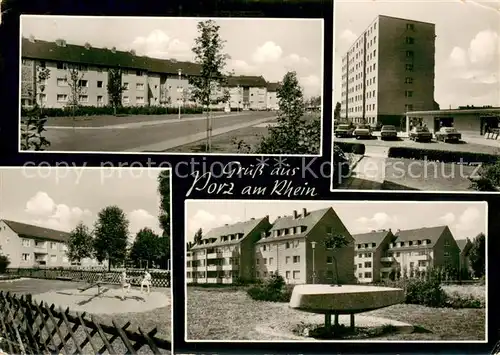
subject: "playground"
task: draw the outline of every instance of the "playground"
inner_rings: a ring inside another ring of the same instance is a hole
[[[144,289],[142,293],[139,285],[133,283],[127,293],[120,285],[114,285],[103,282],[79,282],[41,279],[20,278],[12,280],[0,281],[0,289],[4,292],[19,295],[31,294],[34,301],[38,304],[42,302],[64,309],[69,308],[70,312],[86,313],[92,316],[101,323],[112,325],[113,321],[121,325],[131,322],[131,329],[145,329],[158,328],[158,336],[170,342],[171,336],[171,295],[170,288],[164,288],[152,287],[149,293]]]

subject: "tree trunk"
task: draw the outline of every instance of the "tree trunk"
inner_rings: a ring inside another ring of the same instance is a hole
[[[210,115],[208,107],[206,107],[206,112],[207,116],[206,123],[207,123],[206,130],[207,139],[206,146],[206,152],[210,152]]]

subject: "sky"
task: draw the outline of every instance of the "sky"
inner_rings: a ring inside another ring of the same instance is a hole
[[[310,19],[301,20],[243,19],[215,19],[220,28],[220,37],[226,41],[225,52],[232,57],[227,63],[226,70],[234,70],[236,75],[261,75],[269,82],[280,81],[288,70],[296,71],[306,96],[320,95],[322,91],[323,33],[322,20]],[[194,61],[191,49],[198,34],[197,23],[203,18],[132,18],[45,16],[22,16],[21,33],[26,37],[32,35],[37,39],[51,41],[58,39],[65,39],[67,43],[84,45],[87,41],[94,47],[115,47],[120,50],[135,50],[138,55],[145,55],[158,58]]]
[[[352,201],[347,202],[339,201],[325,201],[319,202],[311,201],[289,201],[211,200],[207,201],[199,200],[187,200],[186,205],[186,241],[192,241],[197,230],[202,227],[204,234],[215,227],[247,220],[251,218],[262,218],[269,214],[271,223],[279,216],[292,215],[294,209],[301,213],[303,207],[310,211],[331,207],[334,209],[348,230],[352,234],[365,233],[375,229],[408,229],[448,225],[456,239],[473,238],[480,233],[488,234],[486,229],[487,217],[487,204],[480,202],[444,202],[415,202],[407,203],[392,201],[388,202]]]
[[[435,99],[440,105],[441,109],[469,105],[481,106],[485,105],[500,106],[500,83],[499,79],[500,69],[500,0],[485,1],[445,0],[418,0],[352,1],[343,0],[334,2],[334,44],[335,48],[334,61],[334,102],[340,102],[341,59],[355,40],[378,15],[384,15],[434,23],[436,27],[435,82]]]
[[[82,222],[92,229],[100,210],[111,205],[116,205],[124,211],[129,221],[130,242],[140,229],[148,227],[157,233],[161,234],[158,220],[160,201],[157,190],[158,186],[157,180],[160,170],[156,169],[123,169],[61,168],[40,167],[34,168],[21,167],[19,168],[0,168],[0,219],[4,219],[31,224],[68,232],[75,228],[78,223]]]

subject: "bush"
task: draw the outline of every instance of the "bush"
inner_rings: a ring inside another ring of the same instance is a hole
[[[4,255],[0,255],[0,274],[4,273],[6,272],[9,265],[10,265],[10,261],[8,257]]]
[[[351,153],[360,155],[364,155],[366,150],[366,146],[363,144],[359,143],[339,142],[334,142],[334,146],[336,146],[341,149],[344,153]]]
[[[445,306],[447,297],[439,281],[434,279],[428,280],[415,279],[411,279],[406,283],[406,287],[405,291],[406,295],[405,303],[410,304],[416,304],[431,307],[441,307]]]
[[[282,276],[278,275],[273,275],[267,279],[263,282],[255,285],[248,288],[247,293],[251,298],[258,301],[281,302],[289,302],[293,288],[286,285],[284,280]]]
[[[498,192],[500,185],[500,160],[499,160],[492,164],[486,164],[480,167],[478,173],[478,177],[471,178],[471,188],[477,191],[489,191]]]
[[[472,295],[462,295],[457,292],[454,292],[446,297],[445,306],[453,308],[485,308],[485,303],[481,300],[476,298]]]
[[[493,154],[477,153],[468,152],[448,151],[416,148],[400,147],[390,147],[388,153],[388,157],[393,158],[403,158],[421,160],[434,161],[446,163],[454,163],[469,164],[480,163],[493,164],[498,162],[499,157]]]
[[[116,115],[153,115],[176,114],[178,113],[178,107],[150,106],[122,106],[116,108]],[[111,106],[80,106],[75,109],[74,115],[78,116],[114,115],[114,108]],[[73,111],[69,108],[44,108],[43,111],[44,115],[48,117],[68,117],[73,115]],[[182,114],[199,114],[203,112],[202,107],[183,107],[181,110]],[[21,115],[23,118],[28,116],[31,109],[22,107],[21,111]],[[215,112],[220,112],[224,110],[223,109],[211,109]]]

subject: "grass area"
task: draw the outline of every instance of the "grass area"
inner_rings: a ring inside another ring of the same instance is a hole
[[[131,322],[130,330],[135,331],[138,327],[147,332],[156,327],[158,330],[157,336],[167,340],[171,339],[172,332],[171,325],[171,305],[163,308],[140,313],[127,313],[125,308],[123,313],[104,315],[95,315],[95,319],[104,324],[111,325],[113,320],[122,326],[129,321]],[[74,289],[82,286],[84,283],[38,279],[21,279],[13,281],[0,281],[0,290],[20,295],[28,293],[34,295],[51,291],[58,291],[68,289]],[[153,288],[153,290],[164,293],[170,296],[170,289],[164,288]]]
[[[187,324],[188,340],[286,340],[290,339],[286,334],[293,334],[293,330],[302,322],[308,324],[321,324],[324,320],[322,315],[312,314],[288,308],[288,303],[261,302],[252,300],[243,289],[214,289],[195,287],[189,287],[187,298]],[[485,335],[485,309],[467,309],[433,308],[414,305],[401,304],[361,314],[365,316],[381,317],[409,323],[415,326],[417,331],[411,334],[398,334],[382,336],[376,339],[397,340],[483,340]],[[276,333],[263,333],[257,329],[262,326],[276,330]]]
[[[211,153],[237,153],[237,146],[232,142],[237,141],[243,141],[253,150],[257,147],[261,140],[261,137],[267,134],[269,128],[258,126],[260,127],[247,127],[212,137],[212,148]],[[167,151],[171,152],[186,152],[201,153],[206,151],[206,140],[203,140],[176,147]]]
[[[480,285],[475,284],[471,285],[443,285],[442,287],[445,292],[449,295],[457,294],[462,297],[472,297],[476,299],[481,300],[483,304],[486,299],[485,285]]]

